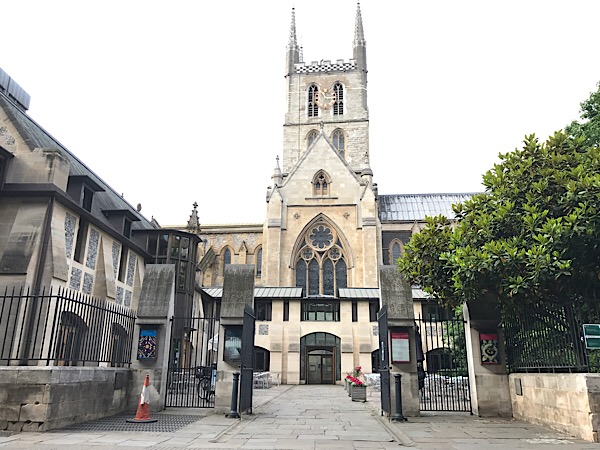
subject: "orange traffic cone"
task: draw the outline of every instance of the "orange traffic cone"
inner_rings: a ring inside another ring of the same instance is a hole
[[[127,422],[134,423],[149,423],[156,422],[159,420],[150,418],[150,408],[148,396],[147,389],[150,384],[149,374],[147,372],[145,379],[140,398],[137,409],[136,416],[132,419],[127,419]]]

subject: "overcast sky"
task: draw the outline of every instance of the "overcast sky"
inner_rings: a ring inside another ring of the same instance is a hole
[[[33,97],[28,114],[134,206],[140,203],[145,217],[155,217],[161,225],[184,224],[197,200],[201,224],[263,222],[265,218],[265,196],[277,155],[281,157],[285,100],[284,64],[292,7],[296,8],[297,31],[305,61],[351,59],[356,2],[352,0],[158,1],[13,0],[2,3],[0,66]],[[579,103],[588,97],[600,79],[598,24],[600,0],[441,1],[363,0],[361,6],[367,47],[371,166],[381,194],[481,191],[481,175],[498,161],[497,154],[514,150],[528,133],[544,138],[579,117]]]

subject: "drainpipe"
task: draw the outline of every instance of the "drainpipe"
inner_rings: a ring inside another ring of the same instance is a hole
[[[40,251],[36,266],[36,270],[33,285],[33,293],[32,304],[27,315],[25,329],[25,341],[21,356],[20,365],[27,365],[29,359],[29,355],[32,345],[31,341],[37,316],[39,307],[39,298],[43,276],[45,262],[47,257],[49,244],[51,233],[51,228],[55,199],[51,194],[45,214]]]

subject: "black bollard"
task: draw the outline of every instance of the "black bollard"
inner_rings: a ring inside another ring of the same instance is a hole
[[[394,374],[395,382],[395,413],[389,418],[393,421],[407,421],[407,418],[403,416],[402,409],[401,374]]]
[[[238,389],[240,373],[238,372],[234,372],[233,375],[232,393],[231,406],[231,411],[225,416],[228,418],[240,418],[240,415],[238,411]]]

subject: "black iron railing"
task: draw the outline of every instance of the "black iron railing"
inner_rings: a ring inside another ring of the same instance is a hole
[[[28,289],[3,288],[0,292],[0,365],[63,365],[70,366],[81,365],[92,366],[104,363],[112,367],[130,366],[134,325],[136,316],[135,311],[115,304],[107,300],[95,298],[63,288],[43,290],[37,294]]]
[[[583,324],[600,323],[600,300],[577,300],[560,305],[542,302],[528,306],[525,310],[505,308],[502,314],[502,326],[505,338],[508,370],[513,372],[600,372],[600,350],[592,350],[586,349],[583,337]]]

